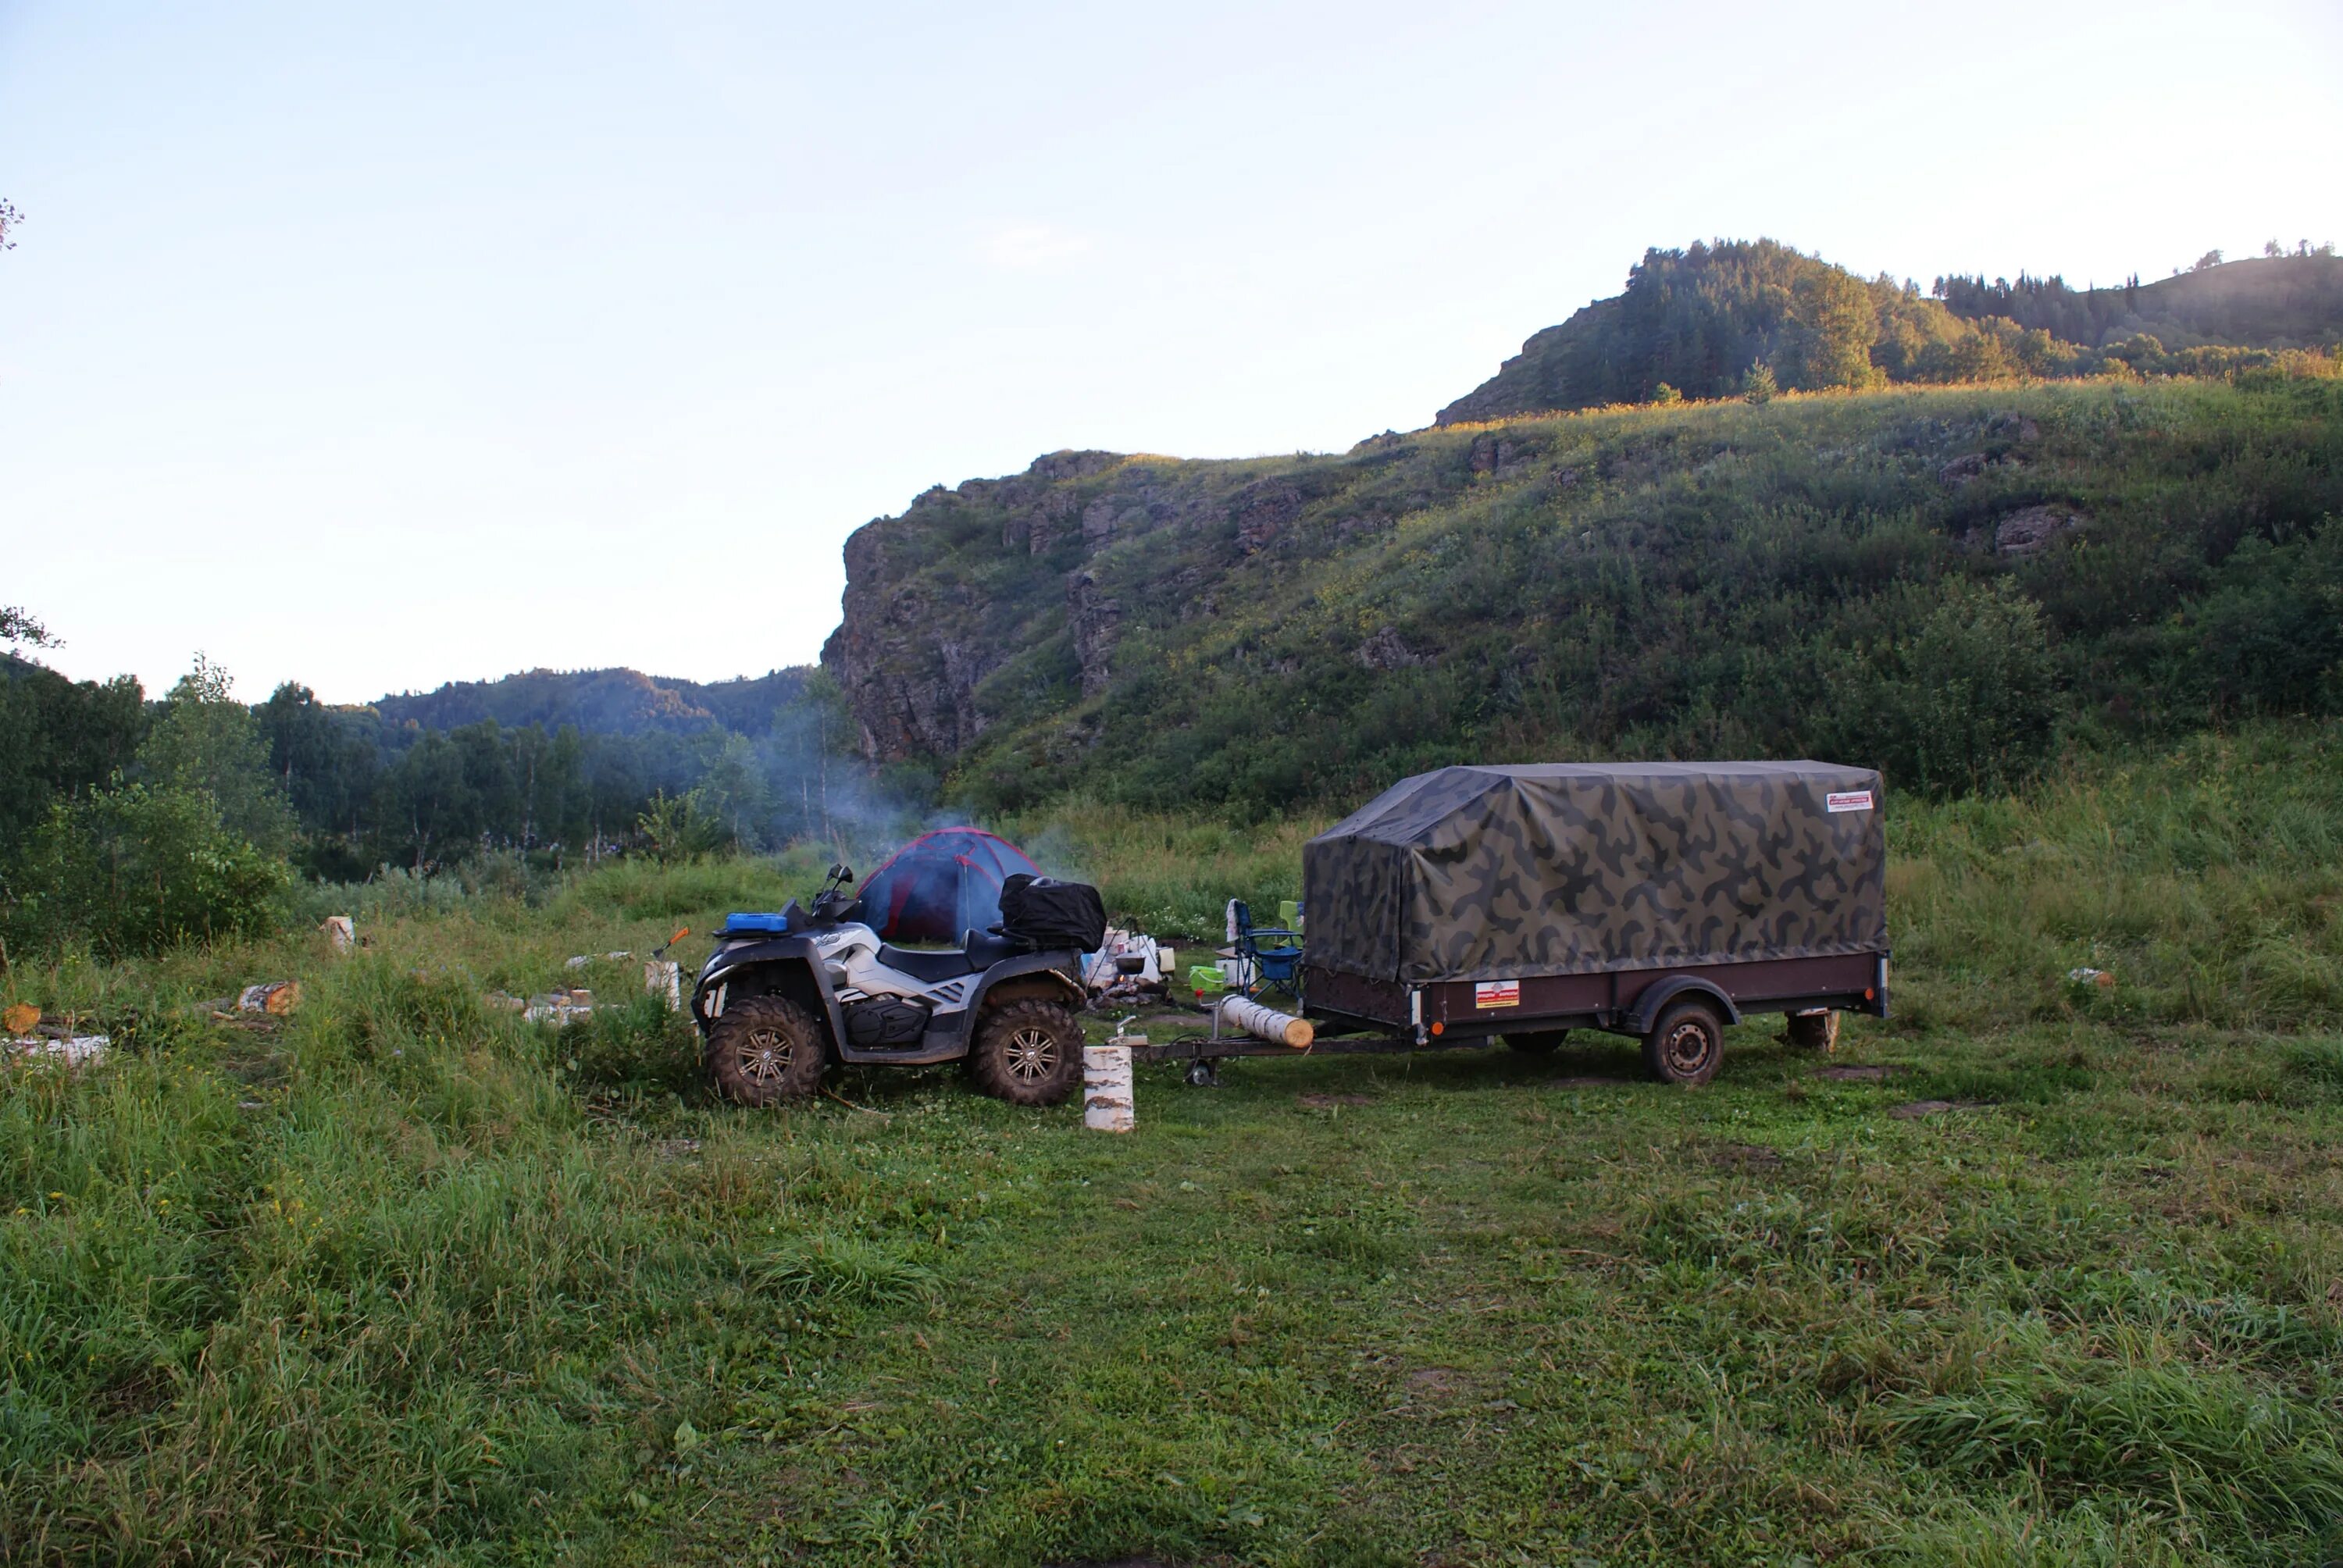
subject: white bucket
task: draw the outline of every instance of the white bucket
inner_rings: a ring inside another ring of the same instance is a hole
[[[1130,1132],[1135,1124],[1131,1052],[1126,1046],[1085,1046],[1082,1050],[1084,1108],[1084,1125],[1089,1130],[1113,1132]]]

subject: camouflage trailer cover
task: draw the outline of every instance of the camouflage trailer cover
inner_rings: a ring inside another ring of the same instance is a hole
[[[1403,779],[1303,848],[1307,961],[1314,968],[1412,984],[1885,951],[1883,785],[1876,771],[1812,761],[1450,767]]]

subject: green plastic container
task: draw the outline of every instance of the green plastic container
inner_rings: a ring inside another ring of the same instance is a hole
[[[1193,964],[1189,967],[1190,990],[1199,992],[1219,993],[1227,990],[1227,980],[1216,964]]]

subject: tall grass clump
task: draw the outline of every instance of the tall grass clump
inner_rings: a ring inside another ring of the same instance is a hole
[[[2106,1492],[2164,1503],[2243,1536],[2266,1528],[2315,1535],[2343,1522],[2343,1456],[2334,1419],[2281,1387],[2167,1362],[2119,1367],[2067,1364],[2008,1371],[1983,1379],[1975,1388],[1903,1402],[1881,1417],[1885,1431],[1941,1467],[1997,1476],[2031,1476],[2064,1493]]]
[[[646,997],[559,1036],[494,1007],[433,923],[378,926],[373,949],[335,962],[284,948],[256,960],[301,970],[307,995],[281,1028],[175,1037],[86,1072],[18,1067],[0,1081],[0,1558],[126,1562],[427,1556],[525,1532],[589,1540],[601,1527],[591,1507],[563,1523],[548,1519],[628,1473],[638,1428],[598,1368],[659,1365],[677,1308],[740,1286],[737,1263],[707,1245],[704,1197],[635,1146],[595,1147],[578,1098],[596,1081],[669,1086],[684,1025]],[[492,940],[458,919],[447,923],[487,950]]]
[[[2343,997],[2343,725],[2251,726],[2232,735],[2199,735],[2170,748],[2072,757],[2035,786],[2013,795],[1937,803],[1898,796],[1891,799],[1889,910],[1899,971],[1898,1000],[1916,1020],[1972,1024],[2033,1014],[2291,1027],[2329,1017]],[[2111,983],[2068,978],[2087,968],[2111,976]]]

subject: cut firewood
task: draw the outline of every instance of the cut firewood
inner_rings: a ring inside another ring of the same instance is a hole
[[[30,1033],[40,1022],[42,1015],[40,1008],[33,1003],[21,1003],[9,1008],[0,1014],[0,1028],[4,1028],[6,1034],[13,1036],[23,1036]]]
[[[277,1016],[288,1015],[298,1004],[301,998],[300,983],[297,980],[261,983],[246,987],[237,999],[236,1010],[250,1013],[257,1012]]]

